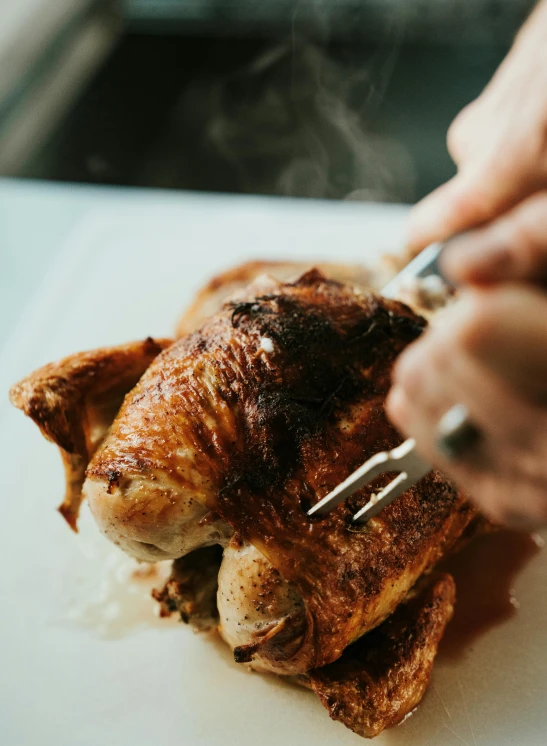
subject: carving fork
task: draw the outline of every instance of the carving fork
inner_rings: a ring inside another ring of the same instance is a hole
[[[415,441],[411,438],[392,450],[376,453],[344,481],[308,511],[308,516],[324,515],[336,506],[381,474],[389,472],[399,472],[397,476],[378,493],[372,496],[367,504],[352,517],[354,522],[361,523],[377,515],[380,511],[432,470],[432,466],[423,460],[415,451]],[[382,295],[393,298],[398,294],[402,283],[417,278],[436,276],[447,285],[439,270],[437,262],[445,243],[431,244],[419,254],[382,290]]]

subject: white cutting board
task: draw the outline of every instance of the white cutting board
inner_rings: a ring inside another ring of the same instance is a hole
[[[2,552],[0,638],[0,743],[6,746],[96,746],[102,744],[141,746],[245,746],[359,744],[363,741],[330,718],[313,695],[274,678],[250,674],[233,662],[226,647],[179,624],[154,621],[145,581],[124,581],[131,566],[97,535],[87,515],[81,536],[72,535],[55,510],[63,491],[63,475],[56,449],[44,441],[33,424],[6,403],[7,386],[37,366],[70,352],[151,335],[169,335],[179,313],[206,277],[248,258],[321,259],[374,262],[380,253],[400,246],[404,207],[193,195],[155,192],[94,192],[79,218],[0,357],[0,452],[3,493],[0,538]],[[537,746],[547,743],[547,555],[538,551],[516,578],[514,592],[520,607],[513,617],[476,640],[465,656],[436,664],[432,685],[422,705],[403,725],[378,737],[377,746],[487,746]]]

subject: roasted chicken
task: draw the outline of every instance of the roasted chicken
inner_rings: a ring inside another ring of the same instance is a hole
[[[391,366],[399,352],[422,332],[426,322],[408,307],[332,280],[313,269],[289,284],[261,277],[194,332],[172,343],[147,341],[151,359],[137,371],[143,347],[126,346],[132,375],[112,382],[118,398],[128,392],[107,433],[104,423],[94,438],[81,436],[89,429],[89,401],[101,406],[80,373],[81,355],[36,372],[12,389],[12,398],[68,456],[88,461],[83,493],[102,532],[125,551],[141,560],[174,559],[173,576],[162,591],[155,594],[165,615],[177,610],[185,620],[195,620],[201,627],[214,626],[233,649],[235,659],[256,669],[292,676],[314,690],[333,716],[367,737],[401,720],[415,705],[424,692],[439,639],[452,612],[454,585],[445,576],[415,590],[416,583],[455,545],[476,516],[469,503],[439,472],[433,472],[363,527],[354,528],[349,518],[386,479],[382,477],[320,520],[309,520],[306,511],[375,451],[395,447],[402,439],[386,419],[383,405],[390,383]],[[78,488],[72,488],[62,510],[74,527],[80,496]],[[87,353],[87,361],[110,359],[114,351]],[[71,395],[49,396],[50,381]]]

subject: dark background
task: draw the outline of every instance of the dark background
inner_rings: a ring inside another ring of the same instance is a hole
[[[36,153],[31,151],[16,176],[93,183],[314,197],[414,201],[451,176],[455,170],[445,147],[446,129],[457,112],[480,93],[510,46],[514,33],[530,8],[530,2],[434,2],[357,2],[226,2],[184,3],[173,0],[131,0],[114,11],[125,16],[117,41]]]

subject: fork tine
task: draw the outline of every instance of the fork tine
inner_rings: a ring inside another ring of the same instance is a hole
[[[324,515],[359,489],[386,470],[386,464],[390,458],[389,452],[379,452],[373,456],[347,478],[326,496],[308,511],[307,515],[311,517],[315,515]]]
[[[401,472],[391,481],[376,495],[372,497],[366,505],[353,516],[353,523],[362,523],[377,515],[382,510],[413,485],[415,481],[405,472]]]
[[[392,471],[400,472],[398,476],[383,489],[375,499],[373,503],[369,502],[365,507],[354,516],[354,520],[364,520],[377,514],[384,507],[423,477],[431,470],[431,466],[422,460],[415,450],[415,440],[408,439],[399,446],[389,451],[383,451],[375,454],[326,496],[308,511],[307,516],[323,515],[381,474]]]

